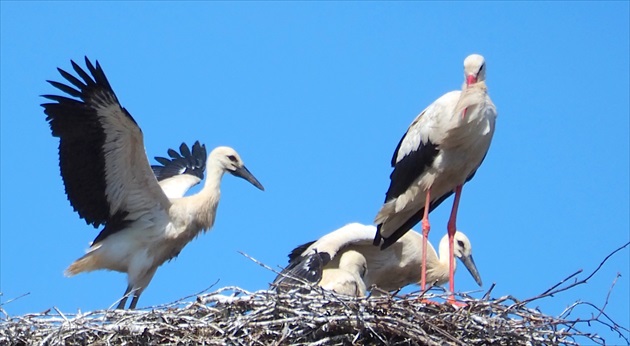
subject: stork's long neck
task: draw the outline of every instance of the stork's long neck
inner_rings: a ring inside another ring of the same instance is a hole
[[[197,227],[206,230],[212,227],[214,223],[217,208],[220,197],[220,186],[221,180],[226,170],[215,160],[208,158],[206,166],[207,168],[207,174],[205,184],[199,193],[195,195],[196,199],[195,219],[197,222]]]
[[[483,102],[487,94],[487,87],[483,79],[471,84],[464,83],[460,97],[456,106],[456,114],[461,114],[461,118],[465,119],[470,112],[471,112],[470,107],[474,107]],[[466,120],[470,122],[470,119]]]

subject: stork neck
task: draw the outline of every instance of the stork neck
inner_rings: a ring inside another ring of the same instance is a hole
[[[196,206],[196,218],[199,228],[206,230],[212,227],[214,223],[216,211],[220,197],[220,183],[225,171],[223,168],[216,163],[208,160],[207,165],[207,174],[204,186],[198,194],[194,195]]]
[[[206,164],[207,168],[207,174],[206,179],[202,193],[215,193],[216,191],[220,191],[220,186],[221,180],[226,170],[215,161],[209,159]]]

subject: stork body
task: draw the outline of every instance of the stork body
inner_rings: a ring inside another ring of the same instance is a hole
[[[59,151],[60,168],[68,199],[81,218],[95,227],[105,225],[84,256],[73,262],[65,272],[69,276],[100,269],[111,270],[128,273],[128,286],[118,308],[124,308],[128,294],[134,295],[129,308],[135,308],[141,293],[147,286],[160,265],[178,255],[185,245],[201,232],[210,229],[214,222],[220,194],[220,182],[225,172],[244,178],[262,191],[262,186],[247,169],[234,149],[227,147],[218,147],[211,152],[206,161],[207,175],[204,187],[196,195],[181,197],[199,178],[190,179],[169,192],[174,198],[170,198],[163,190],[170,183],[159,184],[149,164],[144,148],[142,132],[129,112],[121,106],[102,69],[97,61],[95,66],[86,58],[87,72],[72,61],[72,65],[79,78],[58,68],[60,73],[72,86],[49,80],[53,86],[73,97],[50,95],[43,96],[55,102],[42,104],[53,135],[60,138]]]
[[[465,83],[462,91],[452,91],[439,98],[416,117],[399,143],[395,151],[391,163],[393,168],[390,185],[386,195],[385,202],[377,214],[375,221],[377,228],[374,244],[385,249],[393,244],[416,224],[422,220],[423,246],[423,253],[427,254],[426,243],[430,229],[428,214],[451,195],[455,193],[453,206],[447,227],[451,252],[453,252],[457,210],[463,185],[472,178],[487,154],[495,128],[496,109],[488,95],[485,80],[485,62],[482,56],[474,54],[467,57],[464,62]],[[454,263],[450,255],[451,276],[449,283],[450,290],[454,292],[454,282],[453,277]],[[424,288],[426,281],[426,270],[422,272],[421,287]],[[384,242],[380,243],[382,237]]]
[[[301,278],[309,282],[318,283],[321,287],[331,289],[339,293],[350,294],[353,287],[368,288],[375,286],[388,291],[396,290],[410,284],[418,284],[421,279],[422,247],[423,236],[412,230],[403,235],[398,241],[383,250],[371,245],[376,230],[375,226],[351,223],[320,238],[319,240],[302,245],[293,250],[289,256],[289,266],[275,280],[276,284],[283,283],[284,275]],[[444,236],[439,246],[440,257],[429,243],[427,250],[427,281],[440,286],[449,280],[448,237]],[[481,279],[472,257],[472,249],[469,239],[461,232],[456,232],[457,244],[454,255],[461,260],[479,285],[481,285]],[[366,270],[356,270],[365,264]],[[358,297],[364,294],[351,294]]]
[[[325,289],[334,291],[340,294],[348,295],[358,297],[364,296],[366,291],[366,286],[364,280],[367,270],[367,261],[364,255],[358,251],[348,249],[339,254],[332,259],[332,261],[322,268],[322,277],[318,284]]]

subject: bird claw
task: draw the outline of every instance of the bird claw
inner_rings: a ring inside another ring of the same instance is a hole
[[[418,302],[423,303],[429,305],[438,305],[441,303],[424,298],[422,298],[418,297],[417,300]]]
[[[454,297],[452,296],[451,296],[447,299],[446,303],[451,305],[456,308],[462,308],[467,306],[467,304],[465,303],[456,301]]]

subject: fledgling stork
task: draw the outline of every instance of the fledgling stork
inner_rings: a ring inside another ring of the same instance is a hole
[[[48,81],[52,85],[70,96],[42,95],[55,102],[42,104],[54,137],[59,137],[59,164],[68,199],[79,216],[96,228],[105,225],[84,256],[73,262],[65,272],[68,276],[100,269],[105,269],[128,273],[128,286],[117,308],[124,308],[128,295],[134,295],[129,308],[135,308],[139,298],[161,264],[177,256],[184,247],[201,232],[209,230],[213,225],[220,196],[220,181],[225,172],[245,179],[261,190],[263,186],[248,170],[235,150],[228,147],[216,147],[206,160],[207,176],[204,187],[193,196],[181,197],[187,188],[181,186],[172,190],[163,183],[172,199],[163,191],[152,170],[145,152],[142,132],[131,114],[121,106],[99,63],[94,66],[86,56],[87,72],[72,60],[72,66],[79,78],[61,69],[57,70],[71,85]]]
[[[294,283],[296,277],[343,294],[358,296],[363,296],[366,288],[374,286],[387,291],[397,290],[410,284],[419,284],[421,279],[422,245],[423,235],[411,230],[386,249],[381,250],[372,244],[376,228],[371,225],[351,223],[325,235],[316,241],[307,243],[296,248],[289,255],[289,265],[273,282],[277,286]],[[448,236],[444,235],[439,245],[439,256],[429,242],[427,249],[427,279],[430,284],[441,285],[449,281]],[[455,235],[456,245],[454,255],[462,261],[477,283],[481,286],[482,282],[472,256],[472,246],[465,234],[458,231]]]
[[[456,217],[463,185],[472,178],[487,154],[495,128],[496,109],[488,95],[485,80],[486,73],[484,57],[473,53],[464,60],[464,70],[465,82],[461,91],[452,91],[442,96],[420,113],[411,124],[395,150],[391,163],[393,168],[390,178],[390,184],[384,203],[375,218],[377,229],[374,244],[379,246],[381,238],[385,238],[380,248],[385,249],[393,244],[417,223],[422,221],[423,243],[423,253],[427,255],[426,243],[430,229],[428,214],[455,192],[453,206],[448,223],[449,249],[453,254],[456,229]],[[449,285],[450,291],[454,293],[454,282],[453,278],[454,262],[450,255],[450,275]],[[423,290],[426,283],[426,270],[423,269],[421,283]]]

